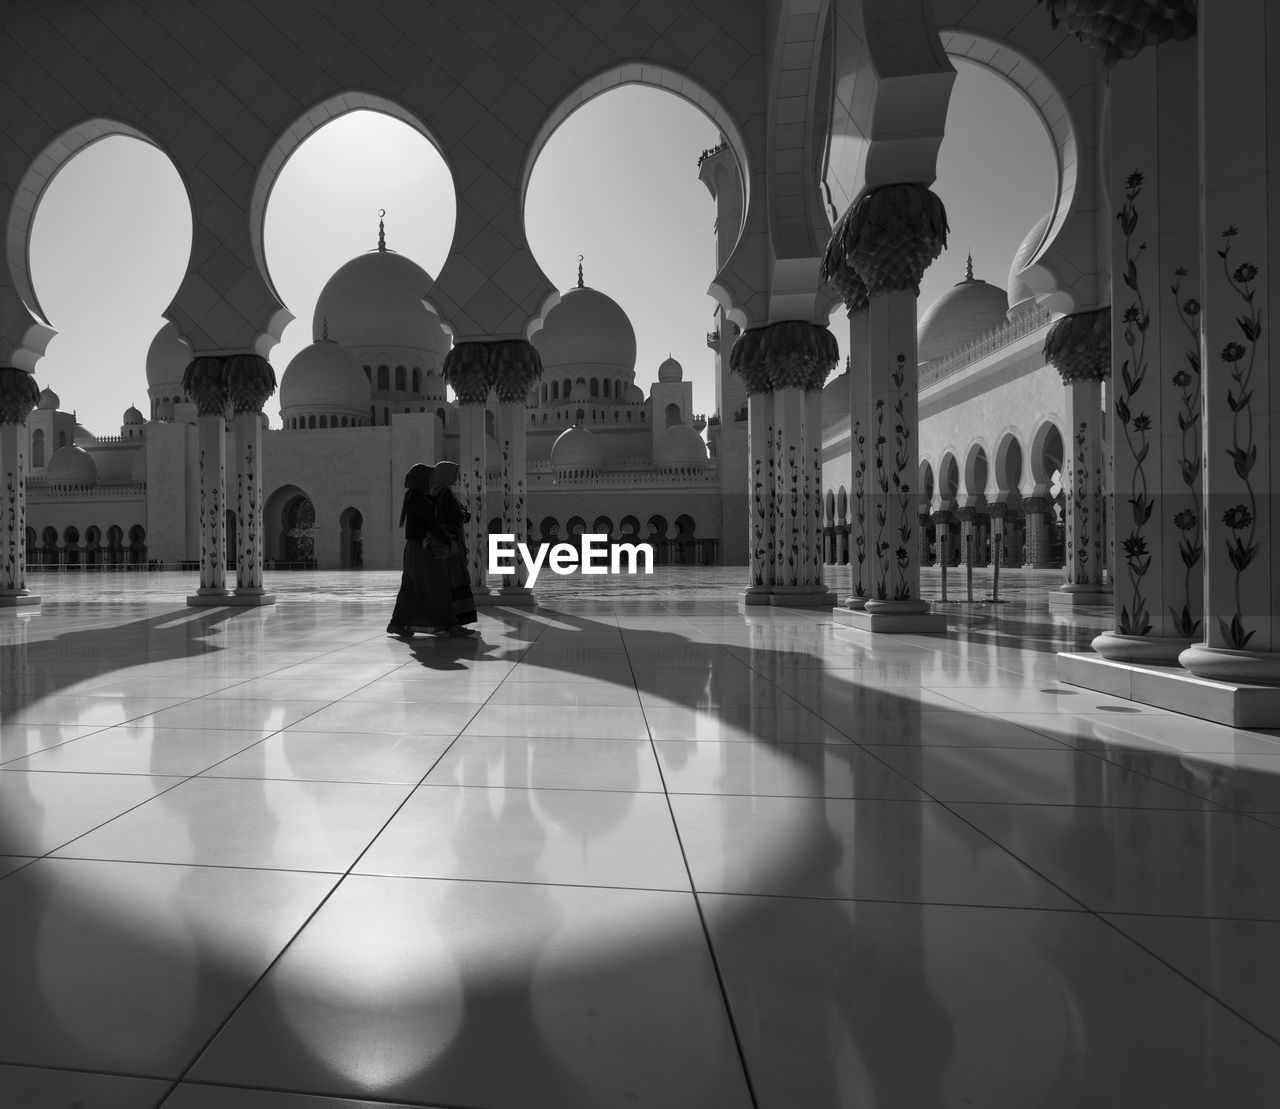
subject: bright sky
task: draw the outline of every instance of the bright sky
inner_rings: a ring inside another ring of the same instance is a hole
[[[704,345],[716,305],[705,292],[714,274],[713,201],[697,177],[697,154],[717,140],[716,128],[699,110],[669,93],[633,86],[606,93],[574,113],[553,136],[533,172],[525,210],[529,242],[542,270],[563,290],[576,284],[577,254],[583,254],[586,283],[610,295],[629,314],[638,337],[637,382],[647,388],[668,352],[680,360],[694,386],[694,410],[714,411],[713,355]],[[160,151],[136,140],[112,137],[87,148],[52,181],[36,213],[31,253],[36,291],[48,319],[59,331],[35,373],[92,432],[118,435],[122,411],[131,403],[146,411],[145,354],[182,277],[190,249],[190,209],[178,174]],[[441,158],[416,132],[391,118],[361,111],[328,124],[298,149],[281,174],[267,210],[266,252],[273,283],[295,318],[270,356],[278,377],[310,338],[311,311],[325,280],[345,261],[376,246],[378,208],[386,208],[387,244],[437,275],[449,248],[456,214],[452,186]],[[1004,287],[1009,263],[1026,231],[1052,204],[1053,175],[1050,144],[1033,111],[1001,78],[960,62],[935,188],[946,203],[951,227],[950,248],[927,273],[921,295],[921,311],[963,276],[965,254],[972,249],[976,275]],[[838,312],[832,322],[843,352],[848,337]],[[276,398],[266,408],[278,427]]]

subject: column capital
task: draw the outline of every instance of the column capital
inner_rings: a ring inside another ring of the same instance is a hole
[[[823,261],[823,274],[844,294],[844,287],[850,288],[856,305],[858,288],[848,275],[849,269],[861,283],[868,299],[885,293],[903,291],[917,292],[925,269],[944,250],[948,229],[944,202],[924,184],[905,183],[864,190],[836,224]]]
[[[485,404],[492,383],[491,374],[491,343],[473,341],[456,344],[446,355],[442,369],[442,378],[454,389],[459,405]]]
[[[0,424],[26,426],[28,414],[37,406],[40,392],[33,375],[24,370],[11,367],[0,367]]]
[[[748,396],[771,393],[773,387],[766,369],[763,340],[766,328],[755,328],[745,331],[736,338],[731,349],[729,362],[730,370],[741,377]]]
[[[1023,498],[1023,512],[1028,515],[1049,512],[1052,502],[1051,498],[1044,496],[1032,496]]]
[[[1004,502],[990,502],[987,506],[987,514],[994,519],[1001,519],[1009,514],[1009,505]]]
[[[1111,306],[1104,307],[1065,316],[1053,324],[1047,333],[1043,349],[1043,357],[1058,370],[1066,385],[1087,381],[1103,381],[1109,379],[1111,367]]]
[[[244,353],[225,356],[223,364],[224,381],[227,397],[235,414],[261,412],[264,404],[275,392],[277,383],[275,373],[268,360],[254,353]]]
[[[505,403],[525,403],[529,388],[542,377],[543,368],[540,356],[533,344],[526,340],[500,340],[490,344],[489,359],[490,377],[499,401]]]
[[[767,392],[780,388],[795,387],[810,391],[819,391],[838,361],[838,345],[833,335],[823,326],[802,320],[793,320],[774,323],[745,332],[735,341],[730,358],[730,368],[741,376],[749,394]]]
[[[224,359],[217,355],[201,355],[194,358],[188,365],[184,373],[182,384],[184,392],[193,398],[199,416],[225,414],[227,403],[226,380],[224,370]]]
[[[1055,29],[1061,24],[1080,41],[1095,49],[1104,68],[1109,69],[1121,60],[1135,57],[1146,45],[1154,46],[1169,40],[1182,41],[1194,36],[1197,29],[1197,10],[1195,0],[1162,0],[1158,2],[1134,3],[1130,0],[1046,0],[1051,27]]]

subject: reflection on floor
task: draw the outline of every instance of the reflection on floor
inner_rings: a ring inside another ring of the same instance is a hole
[[[51,576],[36,580],[43,608],[0,618],[0,1106],[114,1109],[339,1109],[371,1104],[501,1109],[959,1107],[1240,1107],[1273,1104],[1280,1075],[1280,735],[1227,729],[1057,684],[1052,652],[1084,643],[1098,626],[1050,619],[1041,578],[1016,581],[1010,605],[950,609],[954,634],[942,640],[838,634],[822,611],[737,609],[742,570],[670,570],[640,581],[550,579],[539,611],[486,609],[476,639],[384,636],[395,574],[277,575],[278,605],[262,610],[187,610],[180,575]]]

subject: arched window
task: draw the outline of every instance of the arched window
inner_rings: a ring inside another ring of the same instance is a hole
[[[341,419],[341,427],[346,428],[348,425],[348,417],[344,415]]]
[[[486,409],[485,414],[485,425],[486,435],[496,437],[496,430],[494,416],[493,412]]]
[[[389,390],[390,386],[390,373],[389,368],[385,365],[379,365],[377,372],[377,389],[383,391]]]
[[[447,416],[445,408],[442,406],[437,408],[436,413],[438,418],[442,425],[446,424]]]
[[[319,418],[319,428],[327,428],[328,424],[328,420],[327,416],[322,414]]]
[[[308,428],[312,429],[316,428],[316,418],[313,414],[312,416],[308,417]]]
[[[600,394],[599,379],[593,377],[590,381],[590,397],[598,397]]]
[[[565,400],[569,400],[572,387],[572,383],[570,379],[567,378],[562,381],[562,394]]]
[[[603,382],[603,395],[606,399],[610,397],[610,392],[611,380],[606,378]]]
[[[559,400],[559,382],[557,381],[552,383],[551,390],[551,399],[555,400]]]
[[[585,413],[583,409],[580,408],[576,410],[576,422],[583,422],[585,419]]]
[[[640,420],[643,422],[646,418],[646,412],[642,409],[640,412]]]
[[[390,425],[390,415],[389,408],[384,406],[384,425]]]
[[[420,368],[416,367],[412,371],[412,391],[416,394],[421,392],[422,384],[422,372]]]
[[[541,399],[544,404],[548,399],[548,387],[544,382],[541,386]]]
[[[665,427],[671,427],[681,422],[680,408],[677,404],[671,403],[666,406],[665,413]]]
[[[36,467],[41,467],[45,465],[45,434],[43,430],[37,430],[33,433],[32,440],[32,465]]]
[[[396,390],[401,392],[405,390],[406,386],[406,368],[400,365],[395,368],[395,386]]]
[[[66,431],[58,431],[58,447],[61,448],[67,445]]]

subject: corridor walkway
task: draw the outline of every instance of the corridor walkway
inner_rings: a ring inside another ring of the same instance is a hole
[[[664,569],[648,579],[548,579],[539,610],[485,609],[474,640],[385,637],[396,574],[277,574],[278,605],[258,610],[186,609],[190,574],[33,575],[41,610],[0,614],[0,1099],[5,1109],[353,1109],[354,1105],[494,1109],[802,1109],[1254,1107],[1273,1102],[1280,1072],[1280,734],[1232,730],[1056,683],[1054,651],[1081,648],[1104,621],[1051,619],[1042,577],[1010,575],[1005,606],[949,606],[953,635],[941,640],[834,632],[826,612],[738,610],[742,569]]]

